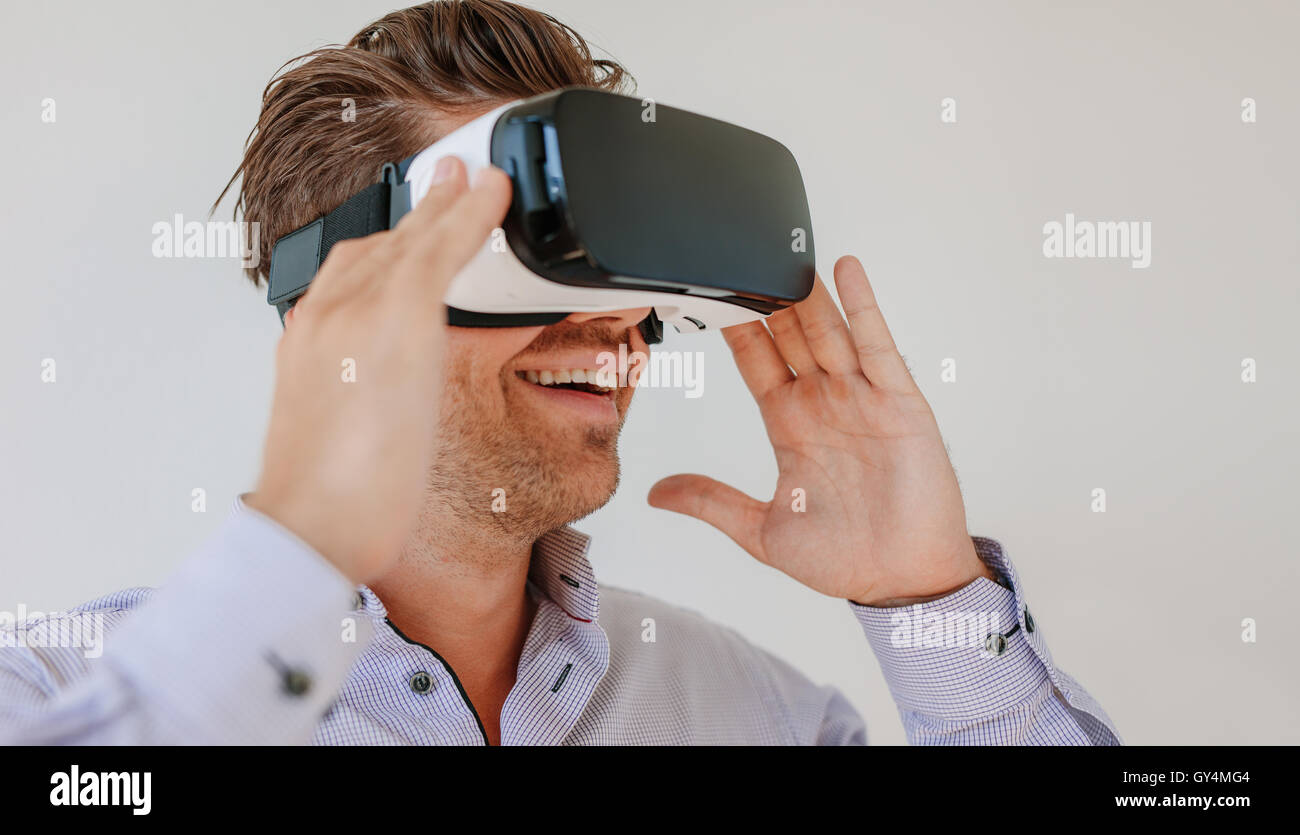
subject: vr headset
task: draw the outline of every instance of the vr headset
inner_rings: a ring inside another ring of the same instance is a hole
[[[450,154],[462,159],[470,176],[488,163],[506,171],[513,183],[513,200],[501,227],[454,279],[445,295],[449,324],[464,327],[512,327],[554,324],[573,312],[603,312],[649,306],[653,311],[639,326],[648,343],[661,342],[664,321],[687,333],[753,321],[806,298],[813,287],[815,263],[810,213],[800,170],[790,151],[774,139],[732,124],[647,101],[585,88],[568,88],[508,104],[470,122],[407,160],[383,165],[378,182],[357,193],[332,212],[277,240],[272,250],[267,301],[283,316],[306,290],[334,243],[391,228],[428,192],[437,160]]]

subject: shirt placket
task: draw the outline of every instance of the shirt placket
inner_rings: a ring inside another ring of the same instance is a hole
[[[409,742],[417,744],[488,745],[488,740],[482,722],[454,671],[438,653],[426,645],[409,639],[394,625],[386,619],[380,626],[382,638],[390,651],[386,666],[385,687],[392,688],[396,708],[415,722],[421,732]]]
[[[597,623],[574,618],[554,603],[544,599],[540,603],[536,618],[521,655],[516,682],[503,706],[501,731],[503,745],[557,745],[563,741],[587,706],[597,685],[608,669],[609,644],[607,635]]]

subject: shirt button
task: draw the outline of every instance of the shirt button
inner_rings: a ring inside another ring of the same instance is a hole
[[[1035,630],[1035,625],[1031,614],[1026,606],[1024,613],[1025,626],[1028,633],[1033,633]]]
[[[1008,643],[1006,636],[999,632],[995,632],[989,634],[986,638],[984,645],[986,651],[995,657],[1000,656],[1006,649]]]
[[[364,600],[360,592],[354,593],[353,606],[354,610],[361,610],[364,606]]]
[[[414,674],[410,679],[409,683],[413,692],[423,695],[433,689],[434,685],[432,677],[426,672],[421,671]]]

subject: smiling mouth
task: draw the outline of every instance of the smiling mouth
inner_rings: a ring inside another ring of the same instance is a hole
[[[516,371],[516,376],[525,381],[547,388],[568,390],[603,396],[612,394],[617,388],[617,377],[614,372],[590,369],[569,369],[567,370],[532,370]]]

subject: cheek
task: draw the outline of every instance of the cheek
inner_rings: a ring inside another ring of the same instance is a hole
[[[523,328],[478,328],[448,327],[447,355],[453,365],[470,370],[476,378],[481,379],[486,375],[496,377],[504,366],[536,338],[544,328],[539,326]]]

